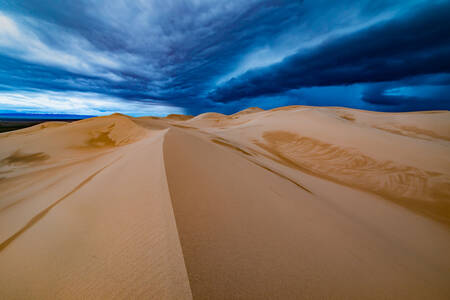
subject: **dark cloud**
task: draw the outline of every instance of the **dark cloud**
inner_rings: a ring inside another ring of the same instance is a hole
[[[450,37],[450,5],[447,1],[404,0],[340,0],[297,0],[169,0],[165,1],[81,0],[77,1],[25,0],[21,1],[1,1],[0,6],[0,91],[20,93],[34,91],[46,92],[95,94],[122,100],[121,105],[139,103],[179,108],[191,114],[209,111],[234,112],[250,105],[268,108],[285,104],[340,105],[373,109],[389,107],[403,108],[403,102],[416,103],[411,97],[385,96],[382,87],[374,88],[374,82],[401,82],[402,86],[448,85]],[[357,100],[353,92],[355,83],[367,83]],[[340,93],[342,102],[334,102],[336,90]],[[298,90],[306,87],[319,87],[305,92]]]
[[[378,105],[398,105],[404,103],[406,97],[410,102],[412,97],[408,97],[395,95],[385,94],[391,88],[394,86],[390,83],[387,84],[374,84],[367,87],[366,88],[362,96],[362,100],[368,103]]]
[[[361,95],[361,99],[364,103],[378,107],[378,110],[387,111],[408,111],[429,110],[450,109],[450,87],[447,76],[436,75],[432,78],[424,79],[420,85],[417,85],[417,79],[410,79],[405,81],[395,82],[385,82],[366,85]]]
[[[220,102],[234,101],[238,99],[278,93],[302,87],[339,85],[398,80],[408,77],[417,75],[450,72],[450,21],[450,3],[446,2],[421,11],[415,14],[399,19],[394,19],[357,32],[348,36],[337,38],[311,50],[302,51],[292,56],[287,58],[277,65],[250,71],[239,77],[231,80],[223,86],[213,91],[209,96],[214,100]]]

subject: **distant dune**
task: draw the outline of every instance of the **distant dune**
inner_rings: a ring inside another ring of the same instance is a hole
[[[165,118],[146,117],[136,118],[118,114],[72,122],[50,122],[0,134],[0,299],[108,299],[112,298],[185,299],[450,299],[450,112],[381,113],[334,107],[292,106],[265,111],[258,108],[250,108],[232,115],[208,113],[197,116],[171,115]]]

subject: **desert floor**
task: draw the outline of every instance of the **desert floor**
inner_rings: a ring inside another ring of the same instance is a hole
[[[339,108],[320,108],[293,106],[264,111],[254,107],[230,116],[210,112],[196,117],[173,115],[164,118],[150,117],[134,118],[118,114],[72,122],[48,122],[19,130],[0,134],[0,299],[296,299],[450,299],[450,111],[401,113],[381,113]]]

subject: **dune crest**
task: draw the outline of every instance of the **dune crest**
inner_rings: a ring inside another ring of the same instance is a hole
[[[450,112],[380,113],[333,107],[292,106],[270,110],[250,108],[232,115],[209,113],[196,116],[171,115],[165,118],[147,117],[135,118],[119,114],[67,123],[49,122],[13,132],[0,134],[0,298],[15,299],[81,298],[212,299],[449,299],[450,258]]]
[[[250,114],[254,113],[261,112],[264,110],[258,107],[251,107],[246,109],[245,109],[234,114],[232,115],[236,116]]]

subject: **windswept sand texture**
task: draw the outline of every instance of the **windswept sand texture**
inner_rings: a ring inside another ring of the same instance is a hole
[[[293,106],[266,111],[251,108],[229,116],[213,113],[191,116],[172,115],[165,118],[133,118],[118,114],[69,123],[51,122],[12,132],[0,134],[0,299],[312,299],[450,299],[450,112],[444,111],[390,114],[339,108],[320,108]]]

